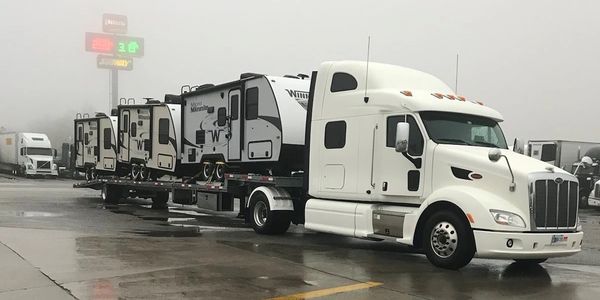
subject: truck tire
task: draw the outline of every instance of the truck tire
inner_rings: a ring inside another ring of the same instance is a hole
[[[544,262],[549,258],[540,258],[538,259],[514,259],[515,262],[521,264],[529,264],[527,265],[539,264]]]
[[[104,184],[101,191],[101,197],[104,202],[104,203],[111,204],[118,204],[119,201],[121,197],[121,189],[117,187]]]
[[[472,231],[465,218],[461,218],[458,214],[447,210],[445,211],[439,211],[430,216],[426,222],[424,227],[423,238],[423,244],[425,253],[429,261],[434,265],[442,268],[455,270],[465,266],[471,261],[475,253],[475,243]]]
[[[166,209],[168,208],[169,192],[157,192],[156,196],[152,197],[152,209]]]
[[[283,234],[288,230],[291,220],[291,211],[274,211],[270,210],[269,201],[263,193],[255,193],[250,201],[249,212],[248,210],[250,222],[255,232],[261,234]]]

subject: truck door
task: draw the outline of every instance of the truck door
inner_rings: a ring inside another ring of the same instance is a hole
[[[76,130],[76,166],[81,168],[84,164],[84,128],[83,123],[77,123]]]
[[[418,197],[423,194],[424,162],[425,144],[422,129],[414,116],[410,115],[391,115],[384,118],[383,123],[385,127],[379,135],[374,148],[377,154],[374,167],[375,175],[378,179],[375,183],[375,197],[387,201],[403,203],[418,203]],[[408,153],[400,153],[395,151],[395,142],[397,123],[406,122],[410,123],[409,146]],[[390,196],[400,196],[395,198],[390,198]]]
[[[124,110],[120,119],[119,136],[120,143],[119,148],[119,157],[121,161],[129,161],[130,153],[130,133],[129,135],[130,114],[129,110]]]
[[[229,123],[228,146],[228,161],[235,161],[241,159],[241,121],[240,114],[241,110],[240,89],[230,90],[229,95],[228,107],[229,115]]]

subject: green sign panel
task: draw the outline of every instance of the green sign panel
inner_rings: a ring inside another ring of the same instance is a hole
[[[123,56],[140,57],[144,56],[144,39],[135,37],[123,36],[115,36],[116,43],[115,44],[115,54]]]

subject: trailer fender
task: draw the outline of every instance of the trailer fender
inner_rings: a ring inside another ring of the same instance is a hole
[[[252,202],[252,198],[255,194],[260,193],[264,194],[267,197],[271,211],[294,211],[294,207],[292,198],[288,192],[285,189],[281,188],[266,186],[261,186],[254,189],[251,194],[246,204],[246,208],[249,208],[250,203]]]

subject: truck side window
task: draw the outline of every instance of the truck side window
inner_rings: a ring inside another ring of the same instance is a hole
[[[169,143],[169,138],[170,124],[169,119],[165,118],[160,118],[159,121],[158,136],[159,134],[159,144],[161,144],[165,145]]]
[[[409,115],[410,116],[391,116],[387,118],[386,141],[386,147],[394,148],[396,135],[397,123],[402,122],[408,122],[410,126],[408,154],[412,156],[420,156],[423,154],[424,144],[424,140],[420,129],[414,117]]]
[[[351,75],[347,73],[339,72],[333,74],[330,90],[332,93],[337,92],[345,91],[354,90],[356,89],[358,84],[356,79]]]
[[[239,106],[239,96],[237,95],[233,95],[231,98],[231,120],[237,120],[239,111],[238,112]]]
[[[103,136],[104,134],[103,141],[103,148],[106,150],[111,149],[112,143],[112,139],[111,137],[112,133],[110,128],[105,128],[103,131]]]
[[[137,136],[137,123],[133,122],[131,123],[130,136],[135,137]]]
[[[326,123],[325,132],[324,144],[326,149],[339,149],[345,147],[346,137],[346,121],[335,121]]]
[[[246,120],[253,120],[258,118],[258,106],[259,91],[257,87],[253,87],[246,90]]]

